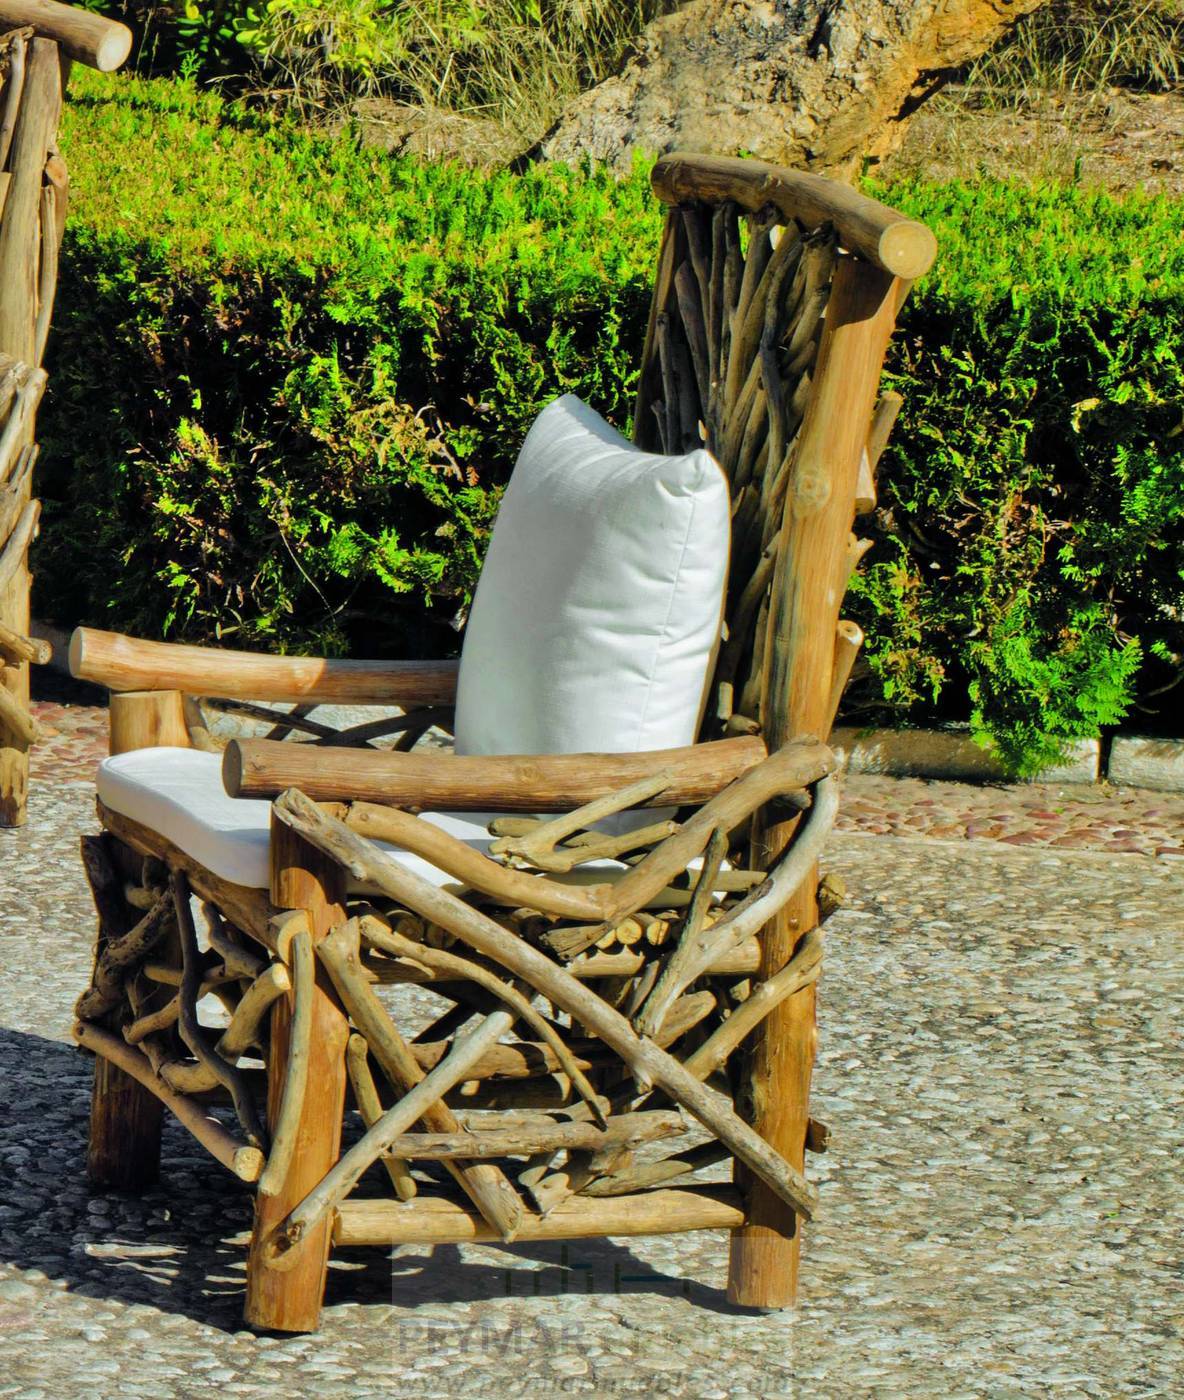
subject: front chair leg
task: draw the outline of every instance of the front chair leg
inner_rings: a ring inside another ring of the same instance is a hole
[[[810,1088],[816,1049],[815,986],[808,985],[789,997],[769,1015],[752,1037],[741,1091],[744,1109],[758,1132],[795,1167],[803,1169],[809,1118]],[[800,1221],[786,1204],[741,1169],[736,1174],[748,1197],[747,1223],[731,1234],[727,1299],[735,1305],[765,1309],[793,1308],[797,1301],[802,1238]],[[803,930],[817,926],[816,878],[812,875],[762,934],[762,952],[765,975],[786,962]]]
[[[129,1075],[101,1056],[95,1057],[87,1161],[87,1176],[93,1188],[137,1192],[156,1182],[159,1174],[163,1110],[162,1102]],[[98,917],[96,970],[105,947],[128,932],[140,916],[124,899],[122,877],[117,867],[121,854],[112,835],[84,835],[81,844],[82,859]]]
[[[101,1057],[95,1059],[87,1166],[90,1183],[97,1188],[137,1191],[155,1182],[159,1173],[163,1108],[161,1101],[131,1077]],[[109,710],[109,752],[114,755],[153,745],[187,748],[190,743],[184,720],[182,697],[178,691],[113,693]],[[105,944],[127,932],[139,917],[122,898],[123,881],[114,865],[119,854],[113,835],[83,836],[82,858],[99,919],[99,953]]]
[[[332,1218],[324,1220],[283,1257],[281,1268],[269,1259],[264,1245],[270,1233],[325,1175],[338,1159],[346,1090],[348,1023],[334,992],[318,967],[312,1008],[307,1085],[289,1167],[273,1194],[257,1193],[252,1241],[248,1259],[245,1319],[253,1328],[297,1332],[317,1329],[327,1277]],[[314,943],[345,917],[343,871],[309,844],[273,819],[271,836],[272,900],[278,907],[305,911]],[[283,997],[273,1007],[268,1065],[268,1123],[273,1133],[278,1120],[288,1061],[291,1002]]]

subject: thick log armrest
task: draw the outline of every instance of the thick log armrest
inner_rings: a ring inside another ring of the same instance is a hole
[[[464,756],[445,753],[352,751],[253,739],[231,741],[224,754],[223,773],[224,786],[230,796],[273,799],[292,786],[316,801],[364,801],[414,810],[460,810],[514,812],[566,811],[599,799],[666,769],[672,780],[645,805],[664,806],[704,803],[767,756],[760,737],[743,737],[706,743],[683,749],[627,754]]]
[[[600,875],[598,882],[572,884],[503,865],[401,807],[345,796],[342,786],[318,788],[311,764],[301,759],[303,788],[343,795],[322,799],[323,807],[293,783],[273,802],[273,817],[283,824],[322,823],[322,814],[335,810],[335,820],[354,835],[380,840],[422,857],[468,886],[507,904],[611,927],[655,898],[669,902],[677,894],[667,887],[699,857],[722,879],[723,836],[746,823],[758,809],[780,797],[812,787],[811,813],[803,830],[811,837],[791,844],[791,858],[779,861],[764,880],[755,872],[760,889],[743,907],[742,936],[753,935],[785,898],[785,880],[796,889],[832,825],[837,804],[836,760],[829,748],[805,736],[766,756],[758,740],[732,740],[646,755],[571,755],[524,759],[480,759],[439,755],[428,761],[438,769],[473,772],[478,762],[505,771],[509,763],[534,764],[533,810],[550,803],[555,785],[539,783],[539,772],[558,764],[563,778],[585,783],[578,791],[592,798],[564,816],[540,824],[525,844],[498,840],[493,850],[522,857],[541,871],[547,868],[529,841],[571,834],[582,825],[648,802],[670,802],[689,792],[703,793],[702,773],[691,775],[689,755],[709,754],[719,767],[719,749],[730,750],[730,776],[720,776],[713,794],[684,799],[698,805],[682,824],[662,823],[649,831],[657,843],[639,863]],[[507,809],[507,791],[487,791],[474,801],[470,788],[432,789],[433,806]],[[606,775],[621,778],[620,759],[647,759],[645,777],[612,791]],[[238,741],[238,750],[264,748],[265,759],[298,749],[264,741]],[[355,877],[371,879],[375,873],[348,853],[332,847]],[[407,767],[404,753],[366,756],[392,760],[383,790],[393,791],[390,770]],[[287,765],[261,786],[267,791],[293,774]],[[223,771],[229,792],[242,797],[242,783]],[[572,778],[573,761],[583,766],[583,778]],[[524,804],[521,790],[511,793],[509,803]],[[669,760],[683,754],[682,770]]]
[[[70,671],[76,678],[104,685],[113,691],[174,690],[189,694],[235,700],[303,704],[391,704],[407,708],[454,703],[458,668],[457,661],[340,660],[311,657],[285,657],[141,640],[91,628],[79,628],[72,635],[69,652]]]

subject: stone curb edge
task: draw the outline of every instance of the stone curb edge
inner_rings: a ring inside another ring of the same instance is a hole
[[[862,730],[852,727],[836,727],[830,738],[831,746],[844,754],[849,772],[864,774],[970,781],[1012,782],[996,758],[964,734],[940,730]],[[1064,762],[1041,771],[1029,781],[1040,783],[1087,784],[1107,780],[1113,784],[1173,792],[1184,792],[1184,740],[1120,735],[1110,743],[1104,772],[1101,740],[1081,739],[1069,744]]]

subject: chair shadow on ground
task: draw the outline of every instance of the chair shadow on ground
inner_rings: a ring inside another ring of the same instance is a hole
[[[0,1075],[7,1110],[0,1121],[0,1160],[6,1171],[6,1192],[0,1208],[0,1261],[22,1270],[37,1270],[72,1292],[129,1305],[148,1305],[229,1332],[241,1330],[246,1248],[233,1241],[250,1227],[251,1194],[208,1157],[167,1114],[160,1182],[139,1196],[92,1192],[85,1177],[85,1152],[92,1071],[90,1057],[68,1044],[14,1030],[0,1029]],[[508,1298],[546,1298],[575,1293],[599,1298],[619,1293],[683,1297],[710,1311],[737,1313],[719,1289],[658,1271],[624,1245],[595,1239],[502,1246],[342,1250],[331,1265],[326,1303],[393,1304],[397,1309]]]

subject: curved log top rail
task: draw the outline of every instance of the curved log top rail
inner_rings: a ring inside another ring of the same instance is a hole
[[[674,152],[659,159],[652,174],[652,189],[665,203],[675,205],[690,201],[716,202],[730,201],[752,213],[772,204],[785,218],[798,220],[808,230],[828,222],[833,224],[843,247],[890,274],[912,281],[930,269],[937,252],[936,238],[927,227],[837,181],[753,160]]]
[[[55,0],[0,0],[0,29],[31,28],[38,37],[54,40],[68,57],[104,72],[117,70],[129,57],[133,37],[129,27],[109,18],[78,7],[59,3]]]
[[[78,628],[70,640],[69,661],[73,676],[105,686],[114,691],[174,690],[218,698],[296,703],[393,704],[407,706],[449,704],[455,699],[457,661],[376,661],[274,656],[169,643],[145,641],[91,628]]]

